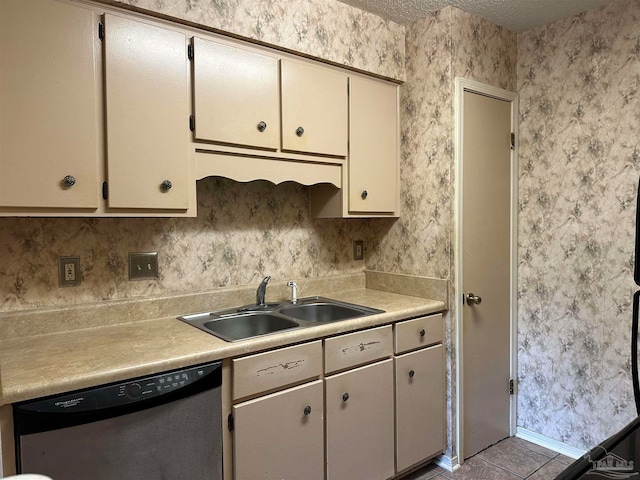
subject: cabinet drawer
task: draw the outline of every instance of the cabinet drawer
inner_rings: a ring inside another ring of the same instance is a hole
[[[280,349],[233,360],[233,399],[237,399],[300,382],[318,376],[322,373],[322,345],[320,340],[312,342]]]
[[[442,314],[438,314],[397,323],[395,326],[395,353],[400,353],[429,345],[440,343],[443,341],[443,323]]]
[[[327,339],[325,341],[325,373],[329,373],[359,365],[386,357],[392,355],[392,330],[390,325]]]

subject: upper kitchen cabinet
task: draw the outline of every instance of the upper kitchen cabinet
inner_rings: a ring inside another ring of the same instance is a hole
[[[105,14],[104,63],[105,74],[106,142],[108,192],[108,207],[132,209],[187,209],[189,205],[189,191],[193,187],[189,169],[189,111],[187,38],[185,33],[117,15]]]
[[[194,135],[196,141],[210,142],[271,150],[277,150],[280,145],[280,120],[278,59],[255,52],[217,42],[194,37],[193,42],[193,69],[195,126]]]
[[[328,217],[399,217],[399,138],[398,85],[354,75],[350,77],[349,98],[349,145],[348,162],[343,171],[343,188],[339,190],[329,185],[319,185],[312,187],[310,195],[312,216],[323,218]]]
[[[330,69],[283,59],[281,63],[282,117],[282,150],[296,152],[343,157],[347,155],[347,104],[348,96],[347,75]]]
[[[99,60],[96,47],[97,37],[97,14],[81,5],[54,2],[47,0],[1,0],[0,5],[0,207],[70,208],[95,210],[98,206],[99,130],[99,104],[101,97],[97,81]]]
[[[348,175],[348,203],[350,212],[365,212],[369,213],[382,212],[394,213],[398,207],[398,86],[353,76],[350,80],[350,110],[349,127],[350,137]]]

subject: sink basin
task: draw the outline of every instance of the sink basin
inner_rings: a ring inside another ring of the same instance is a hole
[[[332,322],[369,315],[373,313],[379,313],[376,311],[367,311],[366,307],[358,307],[326,302],[316,302],[305,304],[286,306],[279,310],[280,313],[298,320],[302,320],[310,322]]]
[[[178,318],[205,331],[213,334],[227,341],[236,341],[258,336],[269,334],[288,329],[295,328],[299,326],[298,322],[272,313],[253,312],[233,314],[216,317],[209,313],[203,314],[191,315]]]
[[[333,322],[371,315],[384,312],[380,310],[321,297],[307,297],[298,300],[295,304],[289,302],[269,304],[263,306],[249,305],[242,307],[188,315],[178,317],[178,319],[229,342],[237,341],[259,336],[271,334],[284,330],[309,327],[324,323]]]

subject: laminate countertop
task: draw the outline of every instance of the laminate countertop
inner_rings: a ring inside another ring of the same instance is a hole
[[[273,348],[389,323],[445,310],[445,302],[366,288],[322,295],[330,298],[384,310],[384,313],[305,328],[289,330],[236,342],[227,342],[178,320],[174,316],[45,334],[0,340],[0,373],[1,383],[0,406],[26,400],[133,378],[216,360],[234,357]]]

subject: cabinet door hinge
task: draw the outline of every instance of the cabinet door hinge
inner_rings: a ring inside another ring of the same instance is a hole
[[[231,412],[228,416],[227,423],[228,429],[230,432],[234,431],[234,426],[235,426],[234,422],[234,418],[232,413]]]
[[[194,115],[190,115],[189,120],[189,127],[192,132],[195,131],[195,119]]]
[[[194,46],[191,44],[189,44],[187,48],[187,51],[188,59],[192,61],[194,60]]]
[[[514,381],[515,380],[511,379],[509,381],[509,394],[512,395],[514,394]]]
[[[107,200],[108,198],[108,184],[105,180],[102,185],[102,196],[104,200]]]
[[[98,36],[100,40],[104,40],[105,32],[104,22],[99,22],[98,25]]]
[[[511,150],[514,150],[515,148],[515,134],[513,131],[510,135],[510,146]]]

